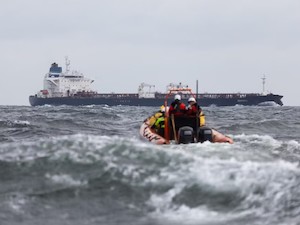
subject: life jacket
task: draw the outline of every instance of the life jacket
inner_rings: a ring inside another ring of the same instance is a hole
[[[154,126],[156,129],[160,129],[165,127],[165,121],[164,123],[165,119],[164,116],[162,116],[158,118],[155,123]]]
[[[194,105],[189,105],[187,108],[187,115],[196,116],[196,115],[199,109],[199,113],[201,109],[200,108],[197,103],[192,104]]]
[[[160,112],[157,112],[153,115],[150,117],[149,121],[149,125],[150,127],[154,126],[154,125],[158,118],[163,117],[164,117],[164,113],[163,113],[159,111]]]
[[[205,126],[205,116],[202,110],[196,102],[195,104],[192,104],[194,105],[188,107],[187,111],[187,115],[192,116],[197,116],[197,114],[199,111],[200,127],[202,126]]]
[[[154,128],[156,133],[162,137],[164,137],[165,120],[165,119],[164,115],[160,117],[156,120],[156,121],[153,127]]]
[[[174,116],[180,116],[185,114],[186,112],[186,107],[184,103],[177,101],[173,101],[175,102],[172,102],[170,107],[169,110],[169,114],[174,114]]]
[[[199,117],[200,119],[200,127],[203,126],[205,126],[205,115],[201,109]]]

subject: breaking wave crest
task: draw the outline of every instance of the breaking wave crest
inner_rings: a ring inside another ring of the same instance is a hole
[[[40,213],[56,211],[56,207],[58,199],[74,204],[82,198],[88,198],[92,206],[86,206],[90,213],[96,213],[103,203],[108,201],[107,210],[122,208],[125,213],[139,213],[158,224],[222,224],[226,223],[239,224],[243,221],[265,221],[276,224],[280,219],[288,215],[292,218],[299,219],[300,194],[298,189],[300,172],[298,164],[281,160],[274,155],[278,149],[291,146],[287,149],[299,150],[299,142],[282,142],[274,140],[269,136],[247,135],[240,135],[234,136],[238,143],[234,148],[229,148],[227,144],[214,144],[208,143],[191,145],[171,146],[154,146],[134,138],[129,139],[118,136],[99,136],[78,134],[69,136],[64,136],[48,139],[33,143],[29,142],[22,145],[8,145],[1,151],[0,162],[7,179],[19,180],[19,184],[5,187],[10,194],[5,206],[11,209],[13,214],[22,212],[26,214],[28,205],[37,205]],[[47,207],[42,204],[46,199],[52,200]],[[249,143],[256,143],[247,149],[243,148]],[[259,156],[253,155],[253,151],[261,152]],[[21,189],[26,191],[22,195],[18,194]],[[25,182],[30,177],[31,182]]]

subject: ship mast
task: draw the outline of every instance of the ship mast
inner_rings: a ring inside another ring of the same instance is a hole
[[[65,59],[66,68],[66,72],[64,73],[68,74],[70,70],[70,59],[69,61],[68,56],[66,56]]]
[[[262,93],[265,94],[265,82],[266,78],[265,75],[260,79],[262,79],[263,91]]]

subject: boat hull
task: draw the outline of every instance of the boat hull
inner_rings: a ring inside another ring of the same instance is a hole
[[[140,128],[140,135],[143,139],[155,144],[159,145],[166,144],[170,144],[170,142],[168,141],[163,137],[154,132],[156,131],[152,129],[151,129],[149,125],[149,120],[145,120],[142,124]],[[211,142],[214,143],[225,143],[234,144],[233,139],[221,133],[214,129],[211,129],[212,133],[212,137]]]
[[[122,98],[114,97],[65,97],[44,97],[30,96],[29,101],[31,106],[50,105],[71,105],[75,106],[86,105],[105,105],[114,106],[118,105],[137,106],[161,106],[165,100],[162,98],[140,98],[120,97]],[[242,98],[238,97],[224,98],[208,98],[202,97],[198,98],[199,105],[203,107],[208,106],[221,106],[250,105],[261,105],[268,103],[277,104],[282,106],[283,104],[281,100],[283,96],[279,95],[269,94],[267,95],[249,96]],[[168,103],[169,105],[173,99],[168,99]],[[183,98],[183,101],[188,100]]]
[[[143,122],[140,128],[140,136],[144,138],[146,140],[155,144],[161,145],[164,144],[168,144],[168,141],[164,138],[156,133],[155,132],[154,130],[150,128],[148,121],[149,123],[148,119],[147,121]]]

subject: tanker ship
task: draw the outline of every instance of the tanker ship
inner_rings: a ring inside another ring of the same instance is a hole
[[[34,95],[29,96],[29,101],[31,106],[52,105],[71,105],[75,106],[86,105],[103,105],[114,106],[118,105],[137,106],[160,106],[164,103],[166,95],[176,88],[177,93],[181,94],[182,101],[186,103],[191,94],[179,91],[188,87],[184,85],[171,83],[167,84],[166,93],[154,91],[155,85],[141,83],[137,93],[100,93],[93,91],[91,87],[93,80],[87,78],[82,74],[76,71],[69,72],[70,61],[66,58],[66,69],[63,73],[61,66],[60,68],[56,62],[52,64],[49,71],[44,77],[44,87]],[[265,76],[263,79],[263,93],[197,93],[195,96],[200,106],[212,106],[259,105],[283,105],[281,100],[284,96],[270,93],[265,93],[264,89],[265,81]],[[170,104],[173,98],[169,98],[167,103]]]

